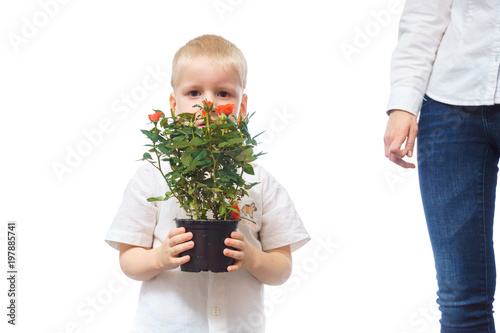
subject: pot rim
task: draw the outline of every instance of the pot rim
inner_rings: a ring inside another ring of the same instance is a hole
[[[174,221],[184,222],[191,223],[233,223],[241,221],[241,218],[236,220],[226,220],[208,219],[204,220],[194,219],[174,218]]]

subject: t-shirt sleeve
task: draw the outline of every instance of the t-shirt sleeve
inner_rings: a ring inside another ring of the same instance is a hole
[[[153,235],[156,224],[158,211],[158,207],[156,202],[148,202],[146,198],[161,195],[158,191],[158,184],[155,180],[158,172],[154,167],[148,164],[144,164],[136,173],[130,181],[125,190],[122,202],[107,234],[105,240],[112,247],[119,250],[120,243],[129,244],[144,247],[152,247],[153,241]]]
[[[290,197],[285,188],[270,176],[269,189],[268,193],[263,193],[263,205],[262,226],[259,235],[263,251],[290,245],[292,252],[300,248],[310,240],[310,236],[305,228],[301,219],[298,214]]]

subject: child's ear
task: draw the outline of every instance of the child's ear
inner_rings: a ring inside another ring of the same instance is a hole
[[[240,105],[239,116],[244,117],[246,116],[247,112],[247,100],[248,96],[245,94],[243,94],[241,103]]]
[[[174,110],[175,110],[176,106],[176,103],[174,94],[173,91],[170,95],[169,100],[170,104],[170,108]]]

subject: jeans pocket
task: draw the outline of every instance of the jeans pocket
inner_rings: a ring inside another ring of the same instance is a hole
[[[422,108],[426,107],[429,103],[435,102],[434,100],[427,95],[425,94],[423,98],[422,107]]]

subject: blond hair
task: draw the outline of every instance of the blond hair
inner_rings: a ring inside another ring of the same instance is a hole
[[[224,66],[230,65],[238,74],[241,86],[245,90],[247,75],[247,65],[246,60],[242,52],[232,43],[222,37],[214,35],[203,35],[191,40],[178,50],[174,56],[172,64],[172,69],[171,84],[174,89],[181,69],[184,65],[188,64],[194,59],[198,57],[203,57],[215,62],[216,64]]]

